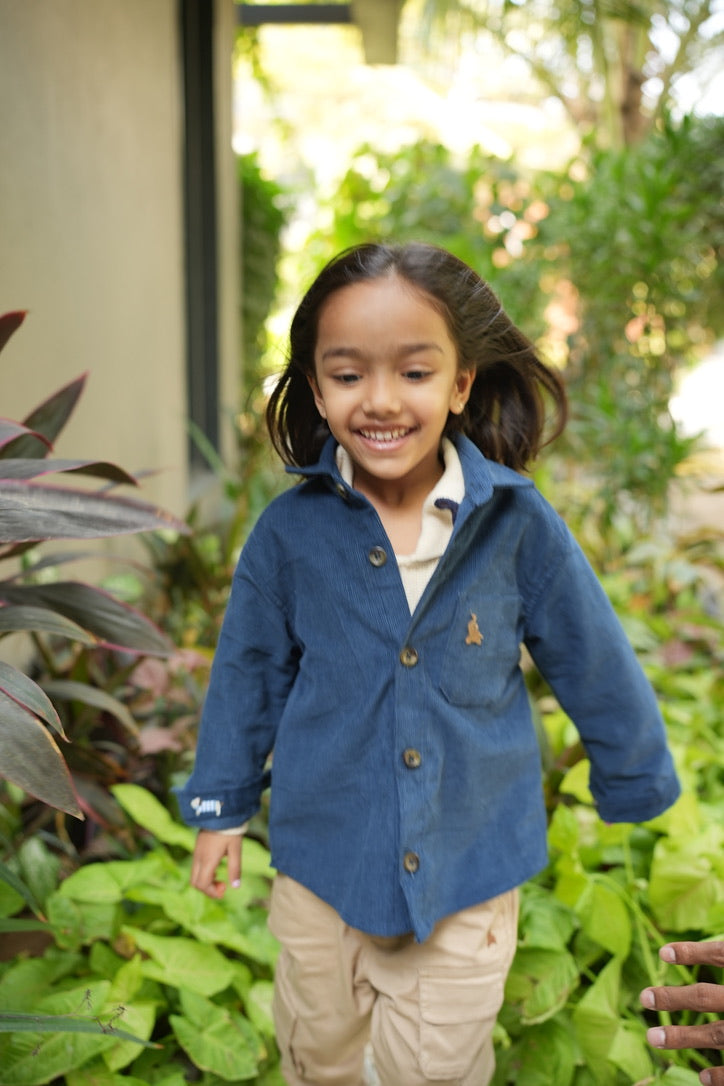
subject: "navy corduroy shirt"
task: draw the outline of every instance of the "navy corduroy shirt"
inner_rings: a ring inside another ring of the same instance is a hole
[[[517,886],[546,865],[546,826],[539,750],[519,658],[522,642],[580,732],[591,763],[590,786],[601,817],[608,821],[644,821],[673,804],[679,789],[655,697],[602,588],[568,528],[527,478],[485,459],[470,441],[455,437],[466,485],[451,540],[416,609],[410,613],[392,548],[373,505],[342,480],[335,461],[335,442],[330,438],[317,465],[300,472],[307,478],[271,503],[253,530],[238,561],[205,701],[193,774],[177,795],[187,824],[212,831],[240,825],[257,811],[270,775],[264,769],[273,750],[270,832],[272,864],[331,904],[348,924],[372,934],[393,935],[411,931],[423,941],[440,918]]]

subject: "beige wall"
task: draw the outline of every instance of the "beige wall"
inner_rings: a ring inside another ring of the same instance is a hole
[[[30,316],[0,357],[0,415],[17,419],[60,385],[88,369],[88,386],[56,451],[61,455],[111,459],[129,470],[161,469],[161,476],[144,483],[140,497],[158,502],[181,516],[187,509],[185,346],[182,168],[182,97],[177,0],[0,0],[0,309],[27,308]],[[235,192],[227,102],[220,101],[219,123],[226,128],[219,147],[221,308],[222,390],[227,409],[236,402],[238,356]],[[230,99],[230,62],[223,64],[223,48],[231,49],[232,0],[220,0],[217,43],[222,51],[216,91]]]
[[[233,76],[231,58],[236,31],[236,17],[234,0],[217,0],[216,29],[214,47],[217,60],[215,74],[215,100],[217,139],[216,177],[219,216],[218,245],[219,327],[219,392],[221,403],[221,452],[227,464],[234,465],[236,456],[236,439],[232,420],[238,412],[240,404],[240,383],[242,370],[241,345],[241,302],[242,288],[239,243],[240,196],[236,160],[232,149],[233,121]]]

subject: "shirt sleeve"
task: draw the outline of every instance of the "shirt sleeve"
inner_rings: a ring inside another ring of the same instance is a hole
[[[278,723],[297,670],[298,653],[279,601],[257,583],[242,554],[232,584],[231,592],[211,670],[209,684],[202,712],[194,769],[187,783],[176,791],[181,817],[191,827],[216,831],[238,828],[259,810],[262,791],[271,783],[266,764],[273,747]]]
[[[665,726],[653,690],[604,591],[578,544],[568,535],[563,554],[526,621],[526,644],[534,661],[579,732],[591,764],[590,785],[600,816],[608,822],[641,822],[659,815],[677,799],[680,789],[667,742]]]

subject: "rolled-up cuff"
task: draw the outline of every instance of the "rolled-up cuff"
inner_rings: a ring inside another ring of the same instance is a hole
[[[187,784],[174,790],[178,800],[181,817],[186,824],[194,828],[216,831],[237,829],[244,823],[248,822],[259,809],[261,793],[269,786],[271,775],[267,770],[255,786],[248,785],[239,789],[202,790],[197,788],[192,777]]]

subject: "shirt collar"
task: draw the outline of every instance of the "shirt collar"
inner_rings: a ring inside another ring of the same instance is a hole
[[[505,488],[533,487],[532,480],[507,467],[488,460],[473,443],[463,435],[455,434],[450,439],[457,452],[464,482],[464,498],[461,504],[477,506],[487,503],[491,498],[495,489]],[[365,501],[344,479],[336,461],[337,441],[330,435],[322,449],[319,459],[316,464],[303,467],[287,466],[287,472],[307,478],[326,477],[332,488],[349,500],[355,500],[361,503]],[[447,497],[436,496],[437,500],[445,501]]]

